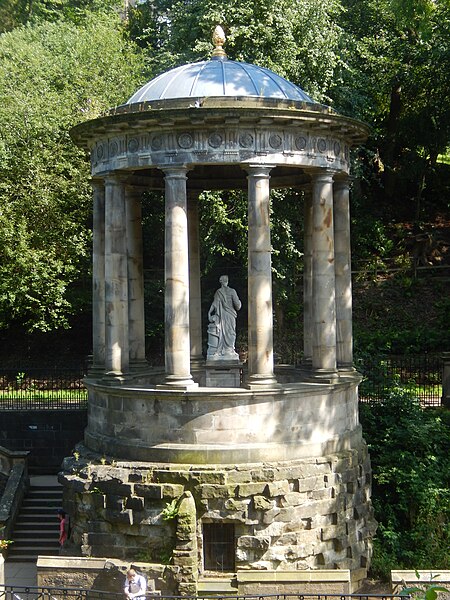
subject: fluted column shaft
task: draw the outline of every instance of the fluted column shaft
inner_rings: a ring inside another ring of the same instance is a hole
[[[191,361],[198,361],[202,360],[202,326],[201,303],[200,253],[199,231],[198,192],[192,192],[188,198],[188,232],[189,254],[189,311],[190,333],[190,351]]]
[[[248,175],[248,326],[248,365],[249,373],[248,382],[249,386],[258,385],[271,385],[275,383],[273,349],[273,317],[271,259],[270,220],[270,190],[269,183],[271,167],[250,166],[246,168]]]
[[[336,326],[335,291],[334,238],[333,215],[333,172],[324,170],[312,175],[313,230],[312,235],[312,305],[313,327],[312,350],[312,371],[315,376],[332,376],[336,374]]]
[[[313,318],[312,317],[312,242],[313,220],[313,211],[311,190],[309,188],[304,195],[304,258],[303,285],[303,305],[304,309],[303,318],[303,325],[304,329],[303,336],[303,349],[304,351],[303,362],[305,366],[311,366],[312,354]]]
[[[165,175],[165,356],[166,384],[171,386],[180,387],[194,385],[190,372],[189,300],[189,277],[188,240],[186,174],[188,170],[184,167],[163,168]]]
[[[115,174],[105,177],[105,297],[106,331],[105,368],[107,375],[119,378],[129,371],[128,322],[128,292],[127,259],[126,213],[125,202],[125,177]]]
[[[103,372],[105,367],[105,194],[104,181],[101,179],[93,179],[91,183],[93,190],[93,259],[92,282],[93,339],[93,359],[92,370],[95,371]]]
[[[350,218],[349,193],[349,178],[344,176],[334,181],[334,231],[335,263],[336,308],[337,366],[339,371],[353,370],[353,345],[352,322],[352,296]]]
[[[147,367],[145,357],[145,324],[144,301],[143,254],[142,223],[142,210],[139,190],[127,185],[125,189],[126,195],[127,262],[128,274],[128,301],[129,347],[130,369],[135,370]]]

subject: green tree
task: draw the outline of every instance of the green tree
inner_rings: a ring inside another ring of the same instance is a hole
[[[360,415],[365,437],[368,443],[371,457],[373,476],[373,502],[378,523],[372,569],[375,576],[388,576],[391,568],[448,569],[450,565],[449,547],[450,537],[449,519],[450,515],[450,473],[448,457],[450,449],[450,434],[448,412],[423,409],[410,392],[392,382],[386,381],[385,396],[382,401],[360,405]]]
[[[173,66],[196,60],[209,58],[212,50],[211,37],[214,27],[221,23],[227,36],[226,51],[230,58],[253,63],[270,68],[302,87],[318,101],[326,100],[339,60],[338,50],[341,30],[336,20],[341,10],[340,3],[335,0],[280,0],[276,2],[269,0],[188,0],[155,0],[137,5],[130,15],[130,35],[146,50],[150,72],[155,75]]]
[[[69,131],[72,126],[83,120],[95,117],[110,106],[124,101],[136,88],[141,71],[141,63],[133,47],[124,40],[121,22],[116,14],[87,16],[79,25],[61,21],[53,23],[45,22],[22,27],[0,35],[0,327],[5,327],[14,320],[20,321],[29,329],[48,330],[67,325],[67,317],[74,309],[76,298],[71,292],[72,287],[90,267],[90,207],[89,170],[85,155],[70,140]]]
[[[43,21],[58,21],[62,19],[76,22],[80,22],[88,12],[93,13],[108,11],[112,8],[119,10],[124,6],[122,0],[2,0],[0,7],[0,33],[10,31],[16,27],[30,22]]]
[[[345,11],[340,21],[346,33],[346,42],[342,49],[342,86],[335,88],[335,101],[339,108],[370,123],[373,129],[368,152],[359,158],[363,164],[371,198],[384,199],[388,217],[396,214],[414,221],[423,217],[423,198],[426,194],[429,201],[439,204],[439,198],[433,198],[430,183],[434,174],[438,155],[446,150],[450,141],[450,95],[448,83],[448,74],[450,67],[450,4],[448,0],[344,0]]]

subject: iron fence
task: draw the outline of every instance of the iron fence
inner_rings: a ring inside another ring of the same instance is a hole
[[[411,595],[389,594],[329,594],[321,593],[277,594],[237,595],[239,594],[188,596],[169,596],[148,592],[145,596],[148,599],[156,597],[163,600],[197,600],[201,598],[205,600],[223,600],[231,598],[235,600],[371,600],[410,600]],[[105,592],[98,590],[93,590],[74,588],[52,587],[24,587],[0,585],[0,600],[57,600],[61,599],[68,600],[112,600],[123,599],[123,593]]]
[[[364,379],[359,388],[359,399],[364,402],[382,400],[396,384],[406,388],[418,398],[423,406],[441,406],[443,370],[443,360],[441,354],[421,354],[419,355],[367,355],[356,361],[357,369],[364,375]]]
[[[83,384],[83,379],[87,372],[87,364],[70,367],[19,366],[0,369],[0,410],[57,409],[85,409],[87,405],[87,391]],[[355,360],[356,368],[365,377],[359,388],[360,400],[364,402],[381,400],[394,385],[401,385],[408,388],[420,401],[423,406],[440,406],[442,395],[443,361],[441,354],[399,355],[367,355]]]
[[[57,409],[85,409],[87,405],[87,391],[83,384],[83,379],[86,373],[86,365],[78,365],[71,367],[66,366],[62,367],[54,366],[49,367],[30,365],[18,365],[13,368],[9,367],[0,369],[0,410]]]

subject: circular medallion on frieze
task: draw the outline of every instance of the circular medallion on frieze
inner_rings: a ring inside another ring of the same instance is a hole
[[[128,143],[128,148],[129,152],[134,153],[138,150],[139,147],[139,143],[137,139],[135,138],[131,138]]]
[[[254,139],[251,133],[247,132],[244,132],[240,134],[239,139],[239,143],[242,148],[248,148],[252,146],[253,144]]]
[[[220,147],[223,142],[223,138],[221,134],[219,132],[215,132],[210,135],[208,139],[208,143],[212,148],[216,148]]]
[[[180,148],[187,149],[191,148],[193,145],[194,141],[192,135],[188,133],[183,133],[178,136],[178,144]]]
[[[109,153],[110,157],[113,157],[117,155],[118,153],[118,148],[119,150],[118,143],[115,141],[114,141],[110,143],[109,148]]]
[[[269,138],[269,144],[271,148],[276,149],[280,148],[282,144],[282,138],[280,135],[276,134],[271,134]]]
[[[307,144],[307,141],[305,137],[303,136],[297,136],[295,139],[295,145],[297,149],[301,151],[305,149]]]
[[[151,144],[151,148],[153,151],[157,151],[161,150],[163,141],[161,135],[155,135],[152,139]]]
[[[327,143],[326,145],[326,140],[322,138],[319,138],[317,144],[318,151],[322,153],[326,151]]]
[[[337,157],[339,155],[341,151],[341,147],[340,143],[336,141],[334,144],[334,152]]]
[[[98,145],[96,151],[97,159],[100,160],[103,158],[104,153],[104,149],[102,145]]]

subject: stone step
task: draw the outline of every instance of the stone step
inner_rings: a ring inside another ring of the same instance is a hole
[[[58,539],[59,534],[59,530],[52,526],[51,530],[49,527],[47,530],[39,529],[18,528],[14,529],[14,541],[17,545],[18,542],[23,543],[29,542],[33,543],[37,541],[42,541],[53,540]]]
[[[12,538],[15,542],[9,547],[8,561],[15,562],[35,562],[38,555],[59,555],[59,523],[56,510],[62,506],[63,489],[61,485],[37,486],[31,485],[26,496],[23,501],[18,514]]]

